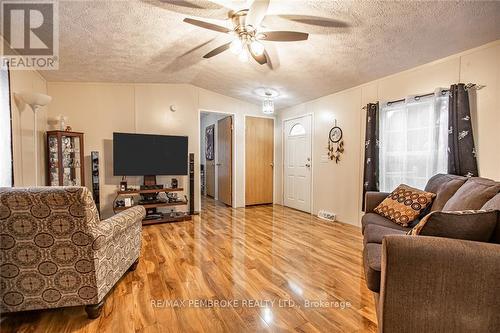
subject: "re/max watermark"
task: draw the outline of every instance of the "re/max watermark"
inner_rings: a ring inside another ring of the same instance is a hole
[[[293,308],[297,307],[304,308],[333,308],[342,309],[351,308],[352,304],[348,301],[326,300],[304,300],[299,302],[291,299],[275,299],[269,300],[247,299],[151,299],[151,306],[157,308],[276,308]]]

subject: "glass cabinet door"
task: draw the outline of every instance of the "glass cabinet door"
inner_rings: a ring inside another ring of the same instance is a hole
[[[59,186],[59,162],[58,153],[59,147],[58,140],[57,136],[49,136],[48,142],[49,142],[48,152],[49,154],[49,182],[50,186]]]
[[[82,185],[81,178],[81,174],[80,167],[81,169],[80,152],[80,137],[68,136],[62,135],[61,139],[62,147],[63,174],[63,186],[78,186]]]

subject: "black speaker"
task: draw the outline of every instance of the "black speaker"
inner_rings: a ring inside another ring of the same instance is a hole
[[[99,177],[99,152],[95,151],[91,151],[91,164],[92,186],[92,195],[98,211],[100,212],[100,198]]]
[[[194,179],[195,175],[194,158],[194,153],[190,153],[189,156],[189,214],[193,215],[194,213]]]

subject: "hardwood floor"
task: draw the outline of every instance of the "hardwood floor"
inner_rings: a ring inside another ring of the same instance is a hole
[[[143,242],[140,262],[136,271],[128,273],[117,285],[107,300],[101,317],[95,320],[88,320],[83,307],[31,312],[4,316],[1,322],[1,332],[244,332],[267,331],[328,332],[376,332],[376,318],[372,296],[365,284],[362,267],[362,237],[359,229],[349,225],[325,222],[310,215],[280,206],[256,206],[248,208],[232,209],[205,198],[201,215],[195,217],[194,221],[147,226],[143,228]],[[211,307],[208,303],[200,308],[194,303],[209,300],[220,301],[220,307]]]

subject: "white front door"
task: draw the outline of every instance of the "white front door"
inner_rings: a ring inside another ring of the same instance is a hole
[[[311,177],[312,167],[311,144],[311,135],[312,117],[309,115],[285,121],[284,130],[284,205],[296,209],[307,212],[311,212]]]

